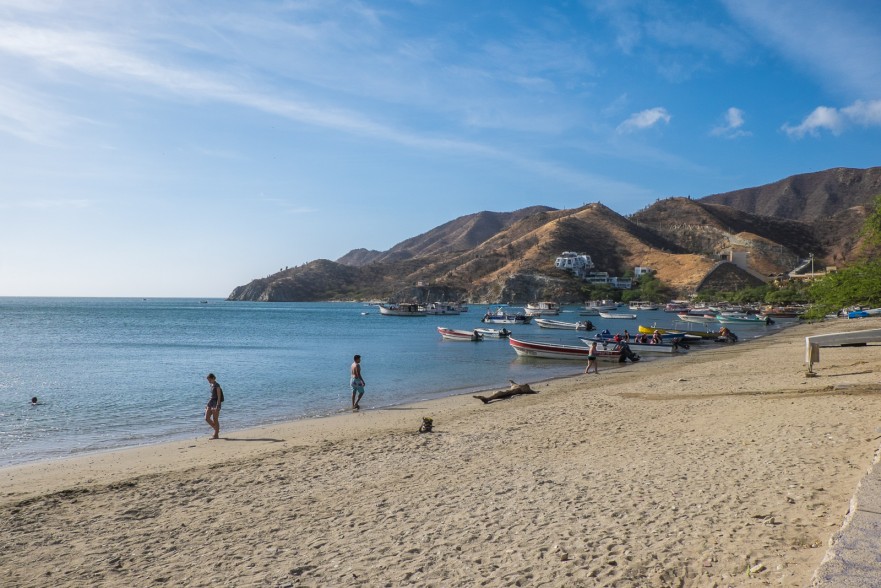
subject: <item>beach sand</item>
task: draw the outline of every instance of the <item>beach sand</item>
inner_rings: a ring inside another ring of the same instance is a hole
[[[881,347],[822,349],[816,377],[805,377],[805,335],[880,327],[881,319],[803,324],[759,340],[626,367],[531,385],[540,393],[486,404],[467,396],[230,433],[217,442],[200,439],[0,470],[0,585],[9,586],[806,586],[847,513],[851,496],[879,446]],[[434,433],[417,434],[423,415],[434,418]]]

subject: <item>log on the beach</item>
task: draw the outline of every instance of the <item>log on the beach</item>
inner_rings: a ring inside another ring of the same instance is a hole
[[[489,396],[484,396],[476,395],[473,397],[480,400],[485,404],[489,403],[495,400],[500,400],[523,394],[535,394],[538,392],[530,388],[529,384],[518,384],[512,380],[508,380],[511,382],[511,386],[507,389],[499,391]]]

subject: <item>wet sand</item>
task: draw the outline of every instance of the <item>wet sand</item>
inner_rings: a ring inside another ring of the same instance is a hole
[[[879,446],[881,347],[822,349],[816,377],[805,377],[805,335],[880,327],[881,318],[799,325],[768,338],[620,368],[531,385],[540,393],[486,404],[467,396],[223,434],[217,442],[205,438],[0,470],[0,570],[3,586],[712,586],[806,586],[825,553],[832,534],[841,526],[852,495]],[[423,415],[434,418],[434,433],[417,434]]]

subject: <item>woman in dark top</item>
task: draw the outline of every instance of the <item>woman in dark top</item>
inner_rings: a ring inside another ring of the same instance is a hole
[[[220,430],[219,423],[219,414],[223,399],[223,392],[213,373],[207,375],[207,379],[211,387],[211,397],[206,406],[205,419],[208,424],[215,430],[212,439],[218,439]]]

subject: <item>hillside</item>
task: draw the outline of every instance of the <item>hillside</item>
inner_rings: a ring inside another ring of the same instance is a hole
[[[839,264],[852,257],[858,244],[858,230],[876,193],[881,193],[881,167],[858,171],[844,168],[791,177],[772,184],[698,199],[669,197],[627,218],[598,203],[564,211],[540,205],[506,213],[484,211],[461,217],[398,244],[385,252],[354,249],[336,261],[317,260],[235,288],[229,299],[273,301],[371,299],[427,300],[464,298],[474,302],[525,301],[545,298],[580,303],[582,283],[552,265],[563,250],[590,253],[597,270],[623,276],[638,265],[652,268],[659,278],[686,296],[711,272],[725,274],[728,283],[747,283],[787,272],[811,253],[822,263]],[[752,275],[733,267],[719,273],[717,262],[728,252],[746,252]]]

